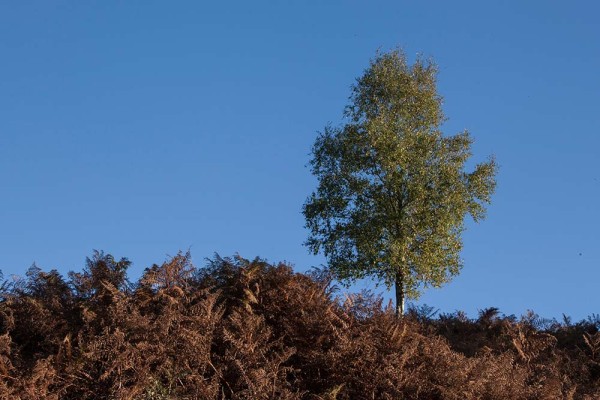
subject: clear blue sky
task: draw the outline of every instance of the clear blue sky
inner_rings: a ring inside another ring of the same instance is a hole
[[[316,182],[305,166],[316,134],[328,123],[338,124],[352,84],[378,50],[402,46],[412,59],[419,52],[434,58],[440,66],[439,91],[445,98],[448,135],[468,128],[475,139],[474,160],[495,154],[501,166],[497,193],[484,223],[469,226],[465,235],[464,268],[460,276],[441,289],[429,290],[420,300],[444,311],[465,310],[472,316],[483,307],[497,306],[503,313],[520,315],[530,308],[545,317],[560,317],[563,312],[578,319],[600,311],[600,166],[600,7],[596,1],[424,1],[238,1],[234,2],[100,1],[5,1],[0,7],[0,265],[5,275],[23,274],[34,261],[44,269],[79,270],[94,248],[134,261],[130,274],[135,279],[144,268],[190,247],[197,265],[215,253],[289,261],[301,272],[324,261],[309,254],[302,244],[307,235],[300,209]]]

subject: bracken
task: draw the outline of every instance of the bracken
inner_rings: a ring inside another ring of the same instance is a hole
[[[23,279],[2,282],[0,294],[0,399],[456,399],[600,399],[600,320],[596,317],[577,323],[542,320],[532,312],[521,318],[502,316],[495,308],[485,309],[474,321],[459,313],[434,316],[430,307],[412,308],[405,317],[397,318],[392,307],[383,305],[381,297],[366,293],[338,297],[327,273],[298,274],[285,264],[272,265],[259,259],[213,257],[204,268],[194,268],[189,254],[181,253],[161,265],[150,266],[135,284],[127,281],[128,262],[97,251],[81,273],[70,273],[67,281],[56,271],[45,272],[34,266]]]

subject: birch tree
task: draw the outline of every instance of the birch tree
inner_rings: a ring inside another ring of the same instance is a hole
[[[306,200],[302,210],[310,233],[306,244],[314,254],[324,253],[330,269],[340,281],[347,283],[366,277],[374,277],[390,289],[395,286],[397,315],[403,314],[405,298],[418,298],[423,288],[440,286],[459,273],[462,266],[460,255],[466,216],[470,215],[476,223],[483,218],[495,188],[496,163],[492,157],[466,171],[466,163],[471,156],[472,138],[467,131],[445,136],[441,130],[445,118],[436,84],[437,68],[434,62],[419,57],[411,66],[402,51],[396,50],[388,53],[378,54],[352,88],[349,104],[344,111],[345,123],[337,127],[327,126],[318,136],[312,149],[311,170],[318,180],[318,187]]]

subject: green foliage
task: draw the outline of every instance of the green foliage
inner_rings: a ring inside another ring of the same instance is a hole
[[[444,136],[440,128],[445,119],[436,85],[437,68],[433,62],[419,58],[413,65],[409,65],[404,54],[399,50],[377,56],[354,86],[345,114],[347,122],[339,127],[328,126],[317,138],[312,150],[311,168],[319,183],[316,191],[309,196],[303,209],[310,235],[306,244],[315,255],[321,250],[328,260],[329,266],[338,279],[349,282],[371,275],[384,282],[388,288],[396,284],[401,294],[415,299],[423,286],[439,286],[458,273],[462,265],[460,255],[465,217],[468,213],[477,222],[485,216],[485,205],[489,204],[495,187],[496,162],[492,159],[479,164],[470,172],[465,171],[465,164],[471,155],[472,139],[467,131],[451,136]]]

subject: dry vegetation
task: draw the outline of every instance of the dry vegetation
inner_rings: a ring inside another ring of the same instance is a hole
[[[137,283],[129,283],[125,274],[130,262],[97,252],[81,273],[70,273],[67,280],[55,271],[45,272],[33,267],[22,280],[5,280],[0,291],[0,399],[486,399],[600,399],[600,318],[595,316],[579,323],[548,321],[531,314],[519,319],[500,315],[496,309],[485,309],[475,321],[459,313],[433,318],[429,308],[413,309],[401,320],[379,298],[363,294],[340,300],[325,274],[299,275],[285,264],[271,265],[260,260],[213,258],[204,269],[193,268],[188,254],[180,254],[164,264],[148,268]]]

